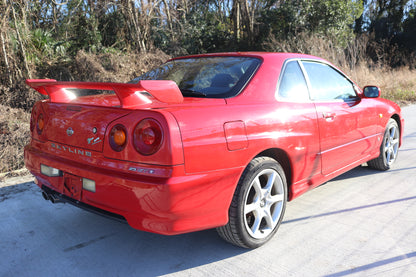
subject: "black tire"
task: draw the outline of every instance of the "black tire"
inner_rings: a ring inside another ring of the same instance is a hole
[[[394,119],[390,119],[387,125],[380,148],[380,155],[375,159],[371,160],[367,162],[368,166],[375,169],[384,171],[390,169],[393,164],[397,158],[399,145],[400,135],[400,130],[397,123]]]
[[[233,197],[229,210],[229,222],[224,226],[216,228],[218,233],[224,240],[240,247],[249,248],[256,248],[264,244],[274,236],[281,222],[284,215],[287,199],[287,184],[285,175],[282,166],[275,160],[268,157],[257,157],[251,161],[241,176]]]

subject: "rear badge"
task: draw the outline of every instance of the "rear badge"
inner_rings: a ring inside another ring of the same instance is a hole
[[[66,132],[68,136],[72,136],[74,133],[73,129],[70,127],[66,130]]]
[[[50,145],[52,149],[56,149],[59,150],[76,155],[84,156],[88,157],[92,157],[92,153],[89,151],[84,150],[72,147],[62,145],[55,143],[51,143]]]
[[[153,174],[155,174],[155,170],[151,169],[139,168],[133,167],[129,167],[128,171],[129,170],[130,171],[142,173]]]
[[[92,138],[87,138],[88,145],[89,144],[94,145],[102,141],[101,140],[99,137],[94,138],[96,137],[90,137]]]

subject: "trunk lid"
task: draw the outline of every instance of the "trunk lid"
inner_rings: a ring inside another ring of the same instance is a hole
[[[46,117],[45,128],[42,136],[49,141],[99,152],[103,152],[103,146],[107,126],[113,121],[129,114],[131,110],[93,106],[79,105],[72,105],[46,102],[42,104]]]

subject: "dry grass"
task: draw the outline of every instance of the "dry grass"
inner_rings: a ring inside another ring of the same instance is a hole
[[[23,152],[24,146],[30,141],[30,133],[29,129],[30,125],[30,114],[22,109],[11,108],[0,104],[0,144],[1,148],[0,155],[0,172],[7,172],[21,168],[24,166],[23,157]]]
[[[381,91],[381,97],[384,98],[389,99],[401,105],[404,105],[416,102],[416,70],[411,70],[407,67],[395,68],[396,69],[378,67],[370,68],[367,64],[362,64],[355,67],[354,70],[348,69],[345,71],[351,78],[357,82],[360,87],[364,87],[366,85],[375,85],[380,87]]]
[[[170,57],[161,51],[157,51],[154,53],[141,54],[131,53],[128,54],[118,53],[90,54],[83,51],[79,51],[76,57],[73,66],[73,71],[76,78],[72,78],[78,81],[89,81],[112,82],[126,82],[131,80],[136,77],[161,64],[167,60]]]

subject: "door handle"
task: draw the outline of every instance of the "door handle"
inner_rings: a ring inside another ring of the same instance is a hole
[[[323,119],[324,117],[327,121],[334,120],[334,119],[336,116],[336,114],[331,112],[324,112],[322,113]]]

